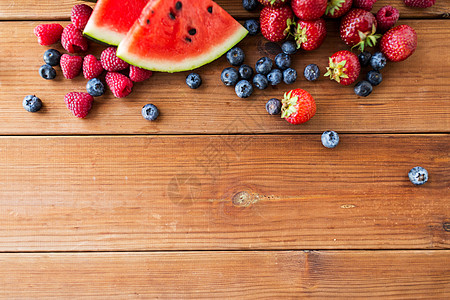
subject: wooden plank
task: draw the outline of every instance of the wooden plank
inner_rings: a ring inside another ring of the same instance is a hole
[[[448,202],[450,161],[449,156],[450,135],[341,135],[341,144],[332,151],[321,146],[320,135],[285,135],[245,136],[209,136],[43,137],[0,137],[0,223],[0,251],[93,251],[243,249],[433,249],[450,247],[450,207]],[[430,180],[423,187],[412,186],[407,177],[408,170],[418,165],[425,167],[430,172]]]
[[[156,253],[60,253],[38,254],[0,254],[0,297],[6,299],[24,299],[111,298],[194,299],[253,299],[296,298],[369,299],[444,299],[450,297],[450,274],[447,262],[450,260],[450,251],[323,251],[301,252],[288,251],[264,252],[242,252],[188,252]]]

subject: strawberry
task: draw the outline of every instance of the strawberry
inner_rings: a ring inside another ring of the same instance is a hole
[[[291,8],[287,4],[279,7],[275,7],[267,6],[262,9],[260,15],[260,24],[261,32],[266,39],[273,42],[277,42],[285,39],[290,30],[290,26],[293,24],[293,20],[294,16]]]
[[[294,36],[297,44],[297,48],[301,48],[305,50],[315,50],[321,45],[325,38],[327,34],[326,28],[326,24],[324,19],[319,19],[315,21],[299,21],[295,30]]]
[[[284,94],[284,97],[282,101],[281,118],[283,118],[290,123],[295,125],[304,123],[311,119],[315,115],[316,111],[316,104],[314,98],[306,91],[302,89],[294,89]]]
[[[432,6],[435,4],[436,0],[404,0],[405,5],[410,7],[427,8]]]
[[[85,4],[80,4],[72,7],[71,14],[71,21],[74,25],[77,28],[82,31],[83,31],[92,13],[93,9],[89,6]]]
[[[83,61],[82,57],[78,56],[72,56],[67,54],[63,54],[60,59],[60,64],[62,72],[64,77],[68,79],[72,79],[79,75],[82,67]]]
[[[94,99],[92,96],[87,93],[83,92],[71,92],[67,94],[66,94],[64,98],[65,104],[66,102],[67,107],[74,115],[75,116],[79,118],[85,118],[89,112],[92,107],[92,102],[93,104]]]
[[[327,5],[326,11],[325,12],[325,16],[332,18],[338,18],[344,15],[345,14],[350,10],[352,6],[353,0],[328,0]]]
[[[90,55],[85,56],[83,62],[83,67],[82,65],[83,73],[84,77],[89,80],[98,77],[103,71],[104,70],[100,61],[96,59],[94,55],[88,54]]]
[[[329,76],[331,80],[335,80],[339,83],[346,86],[351,84],[356,81],[361,71],[361,67],[357,56],[353,53],[344,49],[333,54],[329,59],[329,65],[327,68],[327,73],[323,76]]]
[[[127,96],[131,93],[133,85],[132,81],[126,76],[122,74],[115,72],[108,72],[106,75],[105,79],[107,84],[115,97],[120,98],[126,97]]]
[[[282,6],[282,5],[287,3],[290,0],[258,0],[262,5],[267,6],[277,7]]]
[[[117,48],[112,46],[105,49],[101,54],[101,58],[100,58],[102,65],[105,70],[114,72],[126,69],[129,65],[129,64],[118,57],[116,55]]]
[[[295,15],[300,19],[305,21],[310,20],[315,20],[321,17],[325,13],[327,6],[327,0],[292,0],[291,5]]]
[[[148,79],[152,76],[153,72],[149,70],[144,69],[131,65],[130,66],[129,78],[134,82],[140,82],[144,81]]]
[[[80,52],[85,51],[88,49],[88,41],[83,35],[81,31],[72,24],[68,24],[64,29],[62,33],[61,39],[61,43],[64,49],[66,50],[70,53],[76,53]]]
[[[378,0],[353,0],[353,7],[363,9],[370,12],[371,11],[373,6],[377,1]]]
[[[380,44],[381,52],[391,61],[396,61],[396,62],[404,60],[414,53],[417,47],[417,35],[414,29],[407,25],[400,25],[391,29],[384,34],[381,40]]]
[[[366,11],[362,9],[352,9],[342,18],[340,26],[340,35],[342,40],[348,45],[354,47],[358,47],[360,51],[364,51],[364,47],[368,46],[372,47],[376,45],[377,41],[382,35],[375,34],[377,28],[377,24],[375,16],[370,12]]]
[[[383,7],[377,12],[376,16],[377,24],[377,28],[378,32],[385,32],[389,29],[393,27],[398,20],[399,18],[399,11],[395,8],[391,6],[388,5]]]
[[[63,31],[63,27],[59,24],[55,23],[51,23],[49,24],[41,24],[35,27],[34,29],[34,33],[38,39],[38,43],[41,45],[47,46],[55,43],[60,40]]]

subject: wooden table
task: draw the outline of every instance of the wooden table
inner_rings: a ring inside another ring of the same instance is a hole
[[[241,100],[220,82],[220,71],[228,65],[223,57],[198,70],[205,82],[199,90],[190,90],[183,81],[187,73],[171,74],[156,73],[149,81],[135,85],[133,93],[127,99],[115,99],[110,92],[96,101],[87,119],[75,119],[66,108],[63,99],[69,91],[84,91],[86,80],[80,76],[73,80],[65,80],[58,69],[57,80],[45,81],[37,75],[46,47],[39,46],[33,33],[34,26],[51,20],[66,25],[75,0],[62,0],[57,2],[1,0],[0,5],[0,251],[0,296],[7,299],[20,298],[237,298],[411,298],[442,299],[450,297],[449,115],[450,111],[450,20],[441,18],[450,14],[450,1],[440,0],[434,7],[424,10],[405,7],[402,0],[378,0],[374,11],[387,4],[397,6],[402,17],[399,23],[412,25],[418,33],[419,45],[415,54],[405,62],[389,64],[383,71],[384,82],[367,98],[356,97],[351,87],[342,87],[323,77],[313,84],[302,78],[293,86],[305,88],[316,98],[318,109],[316,117],[304,125],[292,126],[280,118],[267,115],[264,105],[269,98],[280,97],[289,87],[284,85],[257,92],[248,100]],[[293,62],[300,74],[308,63],[317,63],[323,73],[329,54],[346,47],[337,36],[337,22],[328,21],[329,36],[318,51],[298,53]],[[276,54],[277,49],[258,36],[246,38],[240,45],[247,53],[246,63],[253,64],[260,56]],[[406,175],[416,165],[424,166],[430,173],[429,182],[419,187],[413,186]],[[239,20],[258,15],[245,12],[238,0],[219,0],[219,4]],[[44,109],[35,115],[22,109],[22,98],[34,93],[44,101]],[[320,134],[330,129],[340,132],[341,142],[334,150],[325,149],[320,143]],[[140,115],[141,106],[150,102],[156,104],[162,112],[158,122],[146,122]],[[105,47],[92,43],[90,52],[98,55]]]

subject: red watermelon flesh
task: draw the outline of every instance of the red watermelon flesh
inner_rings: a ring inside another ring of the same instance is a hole
[[[143,10],[141,15],[132,27],[125,38],[119,45],[117,53],[119,57],[133,65],[150,70],[170,72],[175,72],[193,69],[212,61],[221,56],[246,36],[247,30],[216,3],[210,0],[151,0]]]

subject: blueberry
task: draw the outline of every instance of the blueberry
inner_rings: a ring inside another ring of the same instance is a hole
[[[380,72],[373,70],[372,70],[368,72],[366,77],[367,81],[368,81],[373,85],[371,86],[376,86],[380,84],[382,81],[382,76]]]
[[[268,86],[268,81],[266,76],[261,74],[256,74],[253,78],[253,85],[257,88],[261,90],[263,90],[267,88]]]
[[[364,51],[359,54],[358,57],[361,67],[365,67],[369,65],[372,55],[370,52]]]
[[[248,11],[252,11],[256,9],[258,5],[258,1],[256,0],[243,0],[242,3],[244,9]]]
[[[105,91],[104,85],[99,79],[95,78],[89,80],[86,86],[86,89],[89,94],[94,97],[98,97],[103,95]]]
[[[370,60],[370,64],[373,69],[378,71],[382,69],[386,66],[387,60],[385,56],[380,52],[377,52],[373,54]]]
[[[249,66],[245,64],[244,64],[240,66],[239,70],[239,74],[241,78],[241,79],[245,79],[248,80],[252,78],[253,74],[253,69]]]
[[[234,47],[227,52],[226,57],[229,63],[234,66],[240,66],[243,62],[245,58],[245,56],[244,52],[241,48],[237,47]]]
[[[44,62],[49,65],[51,66],[55,66],[59,65],[60,61],[61,54],[58,50],[54,49],[50,49],[46,51],[45,52],[43,58]]]
[[[282,72],[278,69],[274,69],[267,75],[267,79],[270,84],[274,86],[279,84],[283,80],[283,76]]]
[[[146,120],[153,121],[157,119],[159,115],[159,111],[157,107],[155,105],[151,104],[147,104],[142,108],[142,112],[141,110],[142,115]]]
[[[284,53],[279,53],[275,58],[275,64],[279,69],[284,70],[290,67],[291,63],[291,59],[290,56]]]
[[[202,80],[199,74],[195,73],[190,73],[186,78],[186,84],[192,89],[196,89],[200,87],[202,83]]]
[[[249,19],[245,21],[244,26],[247,30],[248,31],[250,36],[254,36],[257,35],[260,29],[260,25],[258,21],[254,19]]]
[[[275,98],[271,98],[266,104],[265,107],[267,111],[270,115],[277,115],[281,113],[281,107],[282,105],[280,100]]]
[[[329,148],[334,148],[338,145],[339,141],[339,134],[334,131],[326,131],[322,133],[321,140],[324,147]]]
[[[320,75],[320,71],[317,65],[315,64],[310,64],[306,66],[304,70],[304,77],[309,81],[314,81],[318,79]]]
[[[270,58],[266,57],[262,57],[256,62],[255,67],[255,72],[261,74],[266,75],[271,71],[273,64],[272,60]]]
[[[24,98],[23,103],[23,107],[29,112],[36,112],[40,110],[42,106],[42,103],[40,99],[34,95],[28,95]]]
[[[366,97],[371,94],[373,88],[370,82],[364,80],[359,82],[355,85],[354,90],[355,94],[359,96]]]
[[[291,41],[285,41],[281,46],[281,50],[282,48],[283,53],[290,55],[295,54],[297,51],[297,47],[295,42]]]
[[[413,168],[409,171],[408,176],[411,182],[415,185],[422,185],[428,181],[428,174],[427,170],[422,167],[418,166]]]
[[[297,72],[295,69],[289,68],[283,71],[283,80],[286,84],[290,84],[294,83],[297,79]]]
[[[221,74],[221,81],[227,86],[235,86],[239,79],[239,75],[238,71],[234,68],[232,67],[228,67],[223,70]]]
[[[54,79],[56,76],[56,70],[51,66],[47,64],[45,64],[40,67],[39,72],[40,76],[45,79],[50,80]]]
[[[250,82],[246,80],[241,80],[236,84],[235,89],[235,91],[238,97],[243,98],[245,98],[250,97],[253,92],[253,88]]]

